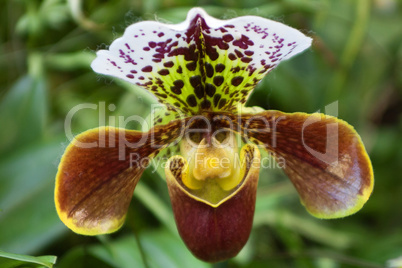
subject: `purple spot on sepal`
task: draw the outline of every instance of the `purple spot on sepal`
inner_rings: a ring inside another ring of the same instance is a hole
[[[164,67],[170,68],[174,66],[174,63],[171,61],[167,61],[169,62],[165,62],[164,65],[163,63]]]
[[[229,53],[228,58],[233,61],[237,59],[236,55],[232,53]]]
[[[252,60],[252,58],[246,57],[242,57],[241,60],[242,62],[247,63],[251,62]]]
[[[248,49],[249,46],[253,46],[255,44],[249,39],[250,38],[244,35],[242,35],[240,39],[233,41],[233,45],[239,47],[243,49]]]
[[[243,57],[243,53],[236,49],[235,50],[236,56],[240,58]]]
[[[165,69],[162,69],[158,71],[158,75],[159,74],[163,76],[168,75],[169,74],[169,70]]]
[[[234,40],[233,36],[231,34],[227,34],[223,36],[222,39],[226,42],[230,42]]]
[[[144,67],[141,69],[141,71],[146,72],[152,72],[153,68],[153,67],[149,65]]]
[[[245,53],[244,54],[248,56],[251,56],[255,53],[252,51],[247,50],[243,52]]]

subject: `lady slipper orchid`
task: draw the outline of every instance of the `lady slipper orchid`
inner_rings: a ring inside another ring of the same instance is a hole
[[[360,138],[352,126],[342,120],[322,114],[286,113],[258,108],[246,108],[244,105],[250,93],[263,77],[281,62],[310,47],[311,39],[297,30],[277,22],[254,16],[246,16],[228,20],[219,20],[211,17],[198,7],[189,11],[186,22],[174,25],[145,21],[129,26],[122,37],[114,41],[108,50],[100,50],[91,66],[95,72],[120,78],[148,90],[164,105],[165,109],[156,115],[153,127],[144,132],[112,127],[99,127],[77,135],[63,154],[56,179],[55,201],[58,214],[63,222],[77,234],[96,235],[114,232],[122,226],[135,187],[148,163],[160,152],[174,147],[178,152],[171,155],[166,165],[165,174],[178,231],[188,248],[197,257],[210,263],[234,257],[247,242],[252,225],[261,158],[259,148],[266,150],[285,163],[283,169],[297,189],[302,203],[311,214],[319,218],[335,218],[347,216],[360,210],[371,194],[373,186],[373,173],[371,163]]]

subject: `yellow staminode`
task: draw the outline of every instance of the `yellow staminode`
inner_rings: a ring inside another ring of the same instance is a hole
[[[199,144],[187,137],[182,141],[181,148],[182,155],[187,159],[188,167],[185,173],[182,177],[183,184],[190,189],[197,190],[207,187],[213,184],[225,191],[229,191],[235,187],[240,183],[241,179],[239,175],[240,171],[240,166],[236,138],[233,133],[226,132],[224,133],[220,133],[215,137],[211,137],[211,141],[209,144],[204,137]]]
[[[212,207],[216,208],[234,196],[251,180],[257,179],[252,183],[257,183],[258,179],[259,169],[261,161],[258,148],[255,145],[247,144],[242,147],[236,164],[238,165],[237,176],[234,175],[224,179],[207,179],[204,181],[198,181],[192,176],[190,176],[190,169],[186,157],[180,155],[172,156],[167,163],[165,171],[168,186],[178,189],[195,200],[202,202]],[[202,186],[197,189],[191,189],[194,182],[201,182]]]

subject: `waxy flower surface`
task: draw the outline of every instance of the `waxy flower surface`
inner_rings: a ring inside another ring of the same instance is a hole
[[[114,232],[122,226],[135,187],[148,163],[167,147],[173,149],[164,171],[178,231],[189,250],[200,259],[211,262],[220,261],[235,256],[247,242],[252,226],[261,158],[259,149],[266,150],[285,163],[283,169],[297,189],[302,203],[311,214],[320,218],[334,218],[347,216],[360,210],[371,194],[373,186],[373,173],[370,161],[359,136],[349,124],[336,118],[322,114],[288,113],[244,106],[250,93],[264,76],[280,63],[310,47],[311,39],[300,32],[280,23],[255,16],[246,16],[224,21],[212,18],[201,9],[195,7],[189,13],[185,22],[174,25],[145,21],[129,26],[122,37],[114,41],[108,50],[100,50],[92,64],[94,72],[120,78],[148,90],[164,105],[165,109],[156,114],[154,126],[143,132],[112,127],[102,127],[89,130],[75,137],[62,156],[56,180],[55,199],[57,211],[62,221],[75,232],[89,236]]]

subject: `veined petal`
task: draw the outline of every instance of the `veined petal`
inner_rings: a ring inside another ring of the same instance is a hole
[[[180,136],[180,121],[176,120],[164,127],[157,127],[146,133],[110,127],[103,127],[89,130],[75,137],[66,150],[61,160],[56,178],[55,201],[57,212],[64,224],[76,233],[87,235],[96,235],[114,232],[122,226],[135,186],[152,157],[161,149]]]
[[[183,23],[172,25],[149,21],[139,22],[128,27],[122,37],[115,40],[108,50],[101,50],[97,52],[97,57],[91,65],[96,72],[117,77],[145,88],[154,94],[162,103],[174,106],[186,114],[198,114],[201,110],[216,111],[236,111],[239,103],[244,103],[250,92],[261,79],[281,62],[304,50],[310,46],[311,38],[307,37],[299,31],[278,22],[254,16],[246,16],[228,20],[219,20],[211,17],[203,10],[199,8],[194,8],[189,11],[187,18]]]
[[[210,262],[218,262],[236,256],[246,243],[250,234],[253,220],[260,164],[260,154],[258,148],[254,145],[247,144],[243,147],[240,157],[241,167],[241,171],[240,175],[242,179],[239,185],[224,198],[217,203],[213,203],[201,197],[197,196],[197,193],[186,187],[183,183],[183,177],[188,175],[188,165],[186,159],[181,156],[173,156],[168,162],[165,169],[167,182],[173,210],[177,226],[179,233],[186,245],[195,256],[202,260]]]
[[[360,137],[348,123],[334,117],[321,114],[314,114],[296,113],[288,114],[277,111],[268,111],[255,115],[242,117],[242,125],[245,129],[244,134],[251,140],[264,146],[268,151],[273,152],[276,158],[284,164],[284,171],[289,177],[299,193],[302,203],[311,214],[320,218],[335,218],[347,216],[360,210],[368,199],[372,191],[374,183],[372,165]]]

